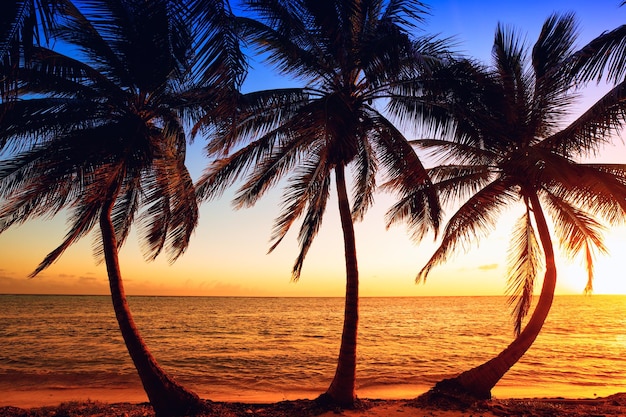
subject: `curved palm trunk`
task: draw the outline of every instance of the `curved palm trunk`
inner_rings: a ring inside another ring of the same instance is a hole
[[[553,248],[547,223],[536,194],[532,194],[530,198],[537,227],[546,260],[546,269],[541,294],[532,315],[524,329],[506,349],[501,352],[498,356],[479,366],[464,372],[454,378],[441,381],[435,385],[434,391],[451,391],[469,395],[481,399],[491,399],[491,390],[513,365],[521,358],[534,342],[540,331],[549,313],[553,299],[557,275]]]
[[[118,323],[126,346],[142,382],[144,389],[157,416],[179,416],[192,414],[201,410],[203,404],[198,395],[186,389],[170,377],[159,365],[146,346],[135,324],[126,298],[119,266],[117,243],[111,217],[114,199],[110,199],[101,214],[99,221],[102,235],[104,254],[109,280],[113,305]]]
[[[327,396],[330,401],[346,407],[353,407],[356,399],[355,385],[356,381],[356,355],[358,324],[358,272],[355,237],[345,180],[344,165],[338,165],[335,169],[336,181],[339,204],[339,209],[344,240],[344,244],[346,268],[346,290],[343,328],[338,362],[335,375],[327,391],[323,396]]]

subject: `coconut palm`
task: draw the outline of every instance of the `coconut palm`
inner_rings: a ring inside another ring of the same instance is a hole
[[[223,155],[211,164],[197,185],[199,197],[206,199],[216,196],[240,178],[244,180],[234,201],[236,208],[252,206],[272,186],[287,176],[282,211],[275,223],[270,252],[279,244],[296,221],[303,216],[298,238],[301,249],[292,270],[292,280],[299,280],[305,257],[320,227],[334,178],[344,241],[346,276],[345,312],[340,350],[335,374],[328,389],[320,398],[342,406],[353,406],[356,399],[355,384],[358,314],[358,270],[353,222],[362,218],[372,203],[377,184],[377,173],[384,173],[393,185],[389,187],[404,196],[411,184],[422,184],[425,192],[408,200],[398,218],[408,219],[419,235],[438,225],[439,207],[437,198],[428,188],[429,183],[423,166],[404,136],[374,105],[390,97],[390,88],[407,75],[424,69],[432,58],[441,52],[442,42],[411,38],[408,33],[421,21],[425,11],[418,1],[307,0],[291,1],[250,0],[246,4],[259,19],[241,18],[239,22],[248,38],[281,73],[302,81],[306,87],[253,92],[241,97],[239,118],[226,135],[222,135],[209,142],[208,149],[214,155]],[[347,169],[353,169],[352,203],[348,194]]]
[[[61,45],[72,45],[73,57],[50,49],[34,47],[30,67],[20,70],[18,81],[24,94],[19,101],[1,104],[0,143],[6,151],[0,164],[0,232],[38,216],[53,216],[63,209],[69,212],[69,230],[63,242],[44,259],[32,275],[36,275],[54,262],[69,246],[99,227],[101,236],[96,238],[95,255],[106,264],[115,314],[126,345],[152,406],[158,416],[185,415],[201,408],[204,404],[197,395],[178,383],[161,368],[145,344],[134,322],[126,299],[117,252],[126,239],[133,224],[139,222],[139,235],[147,259],[154,259],[164,250],[172,262],[185,251],[198,216],[194,185],[185,165],[186,129],[197,118],[218,117],[229,108],[214,105],[224,95],[220,89],[232,90],[237,83],[229,81],[224,60],[216,64],[212,61],[227,51],[228,35],[211,39],[210,22],[204,20],[190,24],[193,3],[166,0],[82,1],[83,14],[74,8],[61,23],[56,38]],[[225,3],[213,1],[204,3],[206,13],[212,7],[212,20],[219,12],[230,13]],[[203,62],[194,62],[193,50],[200,47]],[[201,73],[189,73],[194,68],[207,68]],[[195,34],[190,28],[204,30]],[[239,54],[232,53],[233,63]]]
[[[556,236],[564,253],[571,257],[583,254],[589,280],[587,290],[591,289],[595,253],[607,252],[603,242],[603,221],[613,225],[623,221],[626,208],[626,165],[580,162],[581,157],[592,155],[620,128],[626,113],[625,86],[619,84],[575,120],[564,127],[567,112],[576,103],[575,84],[570,65],[576,36],[574,15],[553,15],[545,21],[538,39],[530,52],[514,31],[499,25],[495,35],[492,66],[488,67],[466,60],[456,61],[435,71],[433,78],[424,84],[427,98],[434,106],[431,113],[435,131],[441,137],[414,141],[416,145],[431,152],[442,164],[429,171],[432,178],[445,201],[461,199],[462,203],[448,221],[439,246],[418,276],[418,281],[425,280],[432,268],[445,262],[456,251],[488,235],[505,207],[521,203],[523,212],[513,231],[509,255],[508,288],[514,316],[516,339],[496,357],[451,379],[439,382],[431,392],[459,392],[479,398],[489,398],[491,389],[531,346],[539,333],[551,308],[557,277],[552,234]],[[525,327],[524,319],[530,311],[532,294],[542,269],[544,274],[539,299]],[[456,122],[454,129],[441,123],[450,115]]]

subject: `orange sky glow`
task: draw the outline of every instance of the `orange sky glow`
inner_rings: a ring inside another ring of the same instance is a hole
[[[131,234],[119,257],[128,294],[227,296],[344,296],[345,284],[343,244],[335,200],[331,197],[321,230],[308,255],[299,282],[291,282],[290,272],[297,255],[297,227],[292,230],[273,253],[267,254],[273,221],[279,211],[281,188],[276,188],[252,208],[235,211],[230,206],[231,189],[220,200],[202,204],[199,225],[185,254],[171,266],[164,257],[145,263],[135,236]],[[362,222],[356,224],[361,296],[503,295],[505,290],[506,258],[512,223],[520,213],[513,209],[507,213],[492,234],[465,254],[459,254],[446,265],[433,269],[426,283],[416,285],[413,279],[437,246],[431,235],[419,244],[411,241],[404,226],[385,228],[384,215],[393,202],[390,196],[378,193],[374,206]],[[626,11],[617,0],[534,2],[518,3],[484,1],[470,2],[442,0],[429,2],[433,12],[425,28],[428,33],[440,33],[444,36],[456,35],[463,51],[480,59],[488,60],[494,30],[498,21],[515,25],[532,42],[545,18],[554,11],[576,11],[582,32],[580,44],[623,23]],[[36,221],[12,228],[0,235],[0,293],[63,294],[109,294],[105,266],[96,263],[91,252],[92,241],[88,238],[66,251],[60,260],[33,280],[26,277],[65,236],[65,218],[62,214],[52,219]],[[626,280],[623,275],[626,252],[626,225],[607,231],[606,242],[611,252],[609,256],[597,256],[594,294],[626,294]],[[586,278],[582,260],[559,259],[557,294],[582,294]],[[202,138],[197,138],[189,153],[188,165],[197,179],[207,162],[202,155]],[[268,81],[280,87],[281,79],[262,76],[262,67],[258,66],[251,72],[247,89],[268,88]],[[599,158],[611,162],[626,162],[626,148],[617,137],[616,146],[605,149]],[[587,104],[603,90],[594,88],[584,94]],[[481,21],[477,23],[472,16],[482,10]],[[264,82],[263,88],[255,84],[261,77]]]

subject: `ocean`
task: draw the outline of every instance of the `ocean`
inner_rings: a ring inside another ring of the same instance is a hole
[[[150,297],[134,296],[128,298],[137,324],[150,349],[162,366],[178,380],[206,398],[216,400],[245,398],[245,394],[266,394],[268,398],[291,399],[306,392],[312,398],[326,389],[334,373],[339,346],[343,315],[343,298]],[[417,396],[437,381],[479,364],[500,352],[513,339],[513,328],[505,297],[396,297],[390,298],[362,298],[358,346],[357,395],[384,398]],[[138,388],[140,383],[119,333],[109,296],[0,295],[0,392],[9,388],[22,390],[84,388],[105,389]],[[500,382],[493,392],[496,397],[544,396],[591,397],[626,391],[626,296],[556,296],[550,316],[534,345]]]

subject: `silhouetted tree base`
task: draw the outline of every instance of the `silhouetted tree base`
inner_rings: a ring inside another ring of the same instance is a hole
[[[416,398],[415,403],[421,405],[437,406],[437,408],[463,410],[470,408],[480,401],[491,399],[491,393],[476,393],[469,390],[460,383],[457,378],[445,379],[435,384],[435,386],[425,393]]]
[[[167,417],[190,416],[206,414],[212,410],[213,402],[201,399],[197,394],[187,390],[176,383],[174,383],[175,388],[168,392],[163,393],[159,400],[151,401],[156,417]]]
[[[190,407],[187,412],[189,416],[202,415],[220,415],[219,412],[221,412],[221,407],[218,403],[208,400],[199,399],[198,403]]]
[[[154,407],[156,417],[165,417],[188,416],[203,415],[212,411],[212,401],[204,400],[197,398],[190,398],[183,403],[177,402],[172,403],[162,408]]]
[[[314,400],[319,406],[324,408],[328,411],[340,412],[343,409],[365,409],[367,408],[360,399],[357,398],[353,401],[349,403],[341,402],[336,400],[326,392],[319,396]]]

